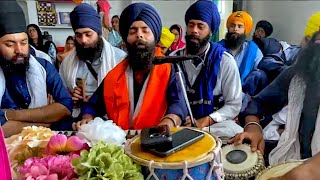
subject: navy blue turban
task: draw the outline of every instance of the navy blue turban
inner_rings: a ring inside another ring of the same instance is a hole
[[[100,17],[96,10],[90,5],[85,3],[83,3],[74,8],[70,15],[71,24],[74,31],[76,31],[76,29],[83,28],[89,28],[93,30],[99,34],[100,36],[102,33],[102,26]]]
[[[26,28],[26,23],[24,14],[22,9],[16,1],[10,0],[0,0],[0,38],[8,34],[12,34],[25,32]]]
[[[267,37],[271,35],[273,31],[273,27],[271,23],[265,20],[262,20],[258,22],[256,26],[256,29],[260,27],[263,29],[264,29],[266,36]]]
[[[220,16],[219,12],[216,6],[212,1],[208,0],[199,0],[190,6],[185,15],[185,20],[186,26],[190,20],[200,20],[206,22],[211,29],[212,33],[214,34],[218,31],[221,19]]]
[[[122,38],[126,41],[127,39],[128,33],[131,26],[133,22],[138,21],[142,21],[146,23],[153,33],[156,43],[158,43],[159,42],[162,30],[162,24],[161,19],[157,11],[151,6],[147,4],[143,3],[133,3],[124,9],[120,17],[119,27]]]

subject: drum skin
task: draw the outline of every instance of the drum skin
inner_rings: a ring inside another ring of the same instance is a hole
[[[302,162],[304,161],[294,161],[290,162],[284,163],[278,165],[272,166],[269,167],[260,173],[259,174],[256,178],[256,180],[268,180],[269,178],[282,176],[294,168],[304,163]]]
[[[214,156],[211,152],[216,148],[217,144],[215,138],[211,135],[206,132],[204,138],[185,148],[167,157],[159,157],[152,154],[146,151],[143,151],[140,145],[140,140],[139,136],[136,137],[130,140],[131,142],[127,143],[125,149],[127,155],[131,157],[136,163],[141,165],[145,179],[150,173],[150,166],[159,179],[174,179],[181,179],[184,173],[183,169],[186,165],[188,167],[187,171],[190,176],[195,180],[202,179],[206,179],[211,166],[210,162],[214,161]],[[181,128],[175,128],[170,131],[175,132],[181,130]],[[210,180],[215,180],[215,176],[213,174]],[[155,179],[153,176],[149,179]]]
[[[222,161],[224,169],[225,175],[225,179],[227,180],[231,180],[248,179],[252,177],[254,177],[260,172],[265,169],[263,156],[262,155],[259,151],[255,152],[251,152],[251,148],[249,145],[243,144],[236,146],[232,144],[233,145],[228,145],[223,147],[222,150]]]

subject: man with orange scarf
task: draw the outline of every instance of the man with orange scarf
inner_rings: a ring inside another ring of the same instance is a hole
[[[83,108],[82,114],[83,120],[73,124],[73,128],[77,129],[82,125],[90,121],[97,116],[106,116],[123,129],[140,129],[162,124],[166,124],[170,127],[181,125],[187,114],[187,110],[186,105],[179,87],[174,75],[175,74],[171,64],[152,65],[153,56],[158,56],[155,46],[160,40],[162,23],[159,15],[155,9],[149,5],[144,3],[134,3],[125,8],[120,17],[120,32],[128,48],[128,57],[121,62],[112,70],[107,75],[104,80],[89,101]]]

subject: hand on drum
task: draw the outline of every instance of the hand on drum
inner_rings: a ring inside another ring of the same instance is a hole
[[[91,115],[83,115],[83,119],[82,120],[72,124],[72,126],[73,130],[78,131],[81,126],[88,123],[93,120],[93,116]]]
[[[197,126],[197,128],[201,129],[205,127],[209,126],[213,124],[213,120],[208,116],[201,118],[195,121]],[[191,127],[191,119],[189,115],[188,117],[187,115],[186,120],[185,126],[190,127]]]
[[[233,138],[229,141],[229,143],[233,143],[236,145],[242,144],[244,140],[249,140],[251,143],[251,147],[252,151],[254,151],[259,150],[263,155],[264,153],[265,144],[261,130],[258,126],[252,125],[250,126],[248,126],[245,130],[245,132],[238,134]]]

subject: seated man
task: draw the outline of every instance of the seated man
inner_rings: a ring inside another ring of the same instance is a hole
[[[200,128],[212,125],[212,129],[217,135],[233,137],[237,133],[242,132],[242,128],[235,123],[234,119],[240,112],[242,98],[241,95],[241,85],[239,71],[233,56],[226,52],[226,49],[219,44],[209,41],[211,35],[214,35],[218,30],[220,22],[220,16],[216,6],[212,1],[201,0],[190,6],[185,15],[185,22],[187,27],[186,38],[186,47],[173,52],[171,55],[198,55],[203,60],[185,61],[180,64],[187,80],[187,92],[194,118],[197,119],[197,124]],[[223,127],[221,130],[217,127]],[[230,130],[231,133],[225,133]]]
[[[262,38],[256,41],[256,42],[260,49],[264,55],[263,59],[262,59],[257,67],[267,73],[269,83],[273,81],[282,71],[286,69],[290,66],[294,64],[296,56],[301,48],[298,46],[290,45],[283,41],[279,42],[279,41],[273,38]]]
[[[1,8],[0,13],[0,100],[1,104],[0,117],[2,128],[6,137],[10,136],[14,134],[20,133],[23,127],[33,125],[39,125],[48,127],[52,124],[70,115],[72,107],[72,100],[69,94],[63,85],[62,81],[58,73],[52,64],[46,60],[34,57],[30,54],[27,34],[25,32],[26,23],[23,11],[16,1],[1,1],[0,6],[5,8]],[[55,102],[48,102],[48,93]]]
[[[316,32],[306,48],[301,50],[295,65],[289,68],[282,73],[268,86],[256,96],[252,100],[249,104],[245,112],[246,116],[245,121],[245,132],[236,136],[233,140],[236,144],[241,143],[243,139],[247,139],[251,140],[252,151],[258,149],[263,152],[264,150],[264,142],[259,119],[266,113],[273,114],[277,112],[287,105],[287,116],[285,128],[280,137],[277,147],[270,152],[269,161],[271,165],[285,162],[291,159],[304,159],[309,158],[320,151],[318,138],[320,134],[319,112],[320,98],[319,89],[320,91],[320,73],[319,69],[320,65],[320,35]]]
[[[144,3],[134,3],[125,8],[120,17],[120,32],[128,48],[128,57],[120,63],[112,70],[108,73],[106,77],[89,101],[83,108],[82,114],[83,120],[73,125],[74,129],[78,129],[81,125],[90,121],[97,116],[106,116],[113,121],[124,130],[131,129],[140,129],[162,124],[167,124],[171,127],[181,125],[187,114],[187,110],[185,102],[174,75],[174,70],[170,64],[152,65],[153,56],[161,56],[161,54],[155,54],[156,50],[155,46],[160,39],[162,23],[159,15],[155,9],[149,5]]]
[[[265,20],[263,20],[259,21],[256,25],[255,30],[253,34],[252,40],[254,41],[259,39],[262,38],[266,38],[270,36],[273,32],[273,27],[271,23]]]
[[[227,21],[228,32],[225,39],[219,42],[234,56],[237,63],[240,73],[241,82],[244,93],[248,94],[251,96],[255,95],[261,91],[267,84],[267,77],[265,73],[257,68],[259,63],[263,57],[262,53],[256,44],[252,41],[246,41],[246,36],[251,32],[252,26],[253,21],[251,16],[247,12],[243,11],[237,11],[230,15]]]
[[[170,31],[167,27],[162,27],[162,31],[161,35],[160,40],[157,46],[160,47],[161,51],[162,54],[164,55],[168,55],[170,53],[169,49],[174,41],[175,39],[175,35],[172,33]]]
[[[75,49],[71,51],[69,55],[63,61],[60,68],[60,74],[71,94],[74,102],[74,109],[72,114],[74,118],[78,117],[80,113],[81,105],[83,102],[88,100],[96,90],[108,72],[114,67],[123,59],[126,57],[126,53],[119,49],[114,47],[101,36],[102,32],[102,27],[99,15],[95,9],[90,4],[83,3],[74,8],[70,15],[71,24],[75,33]],[[84,93],[80,85],[77,86],[76,81],[77,77],[83,79],[85,84]]]

